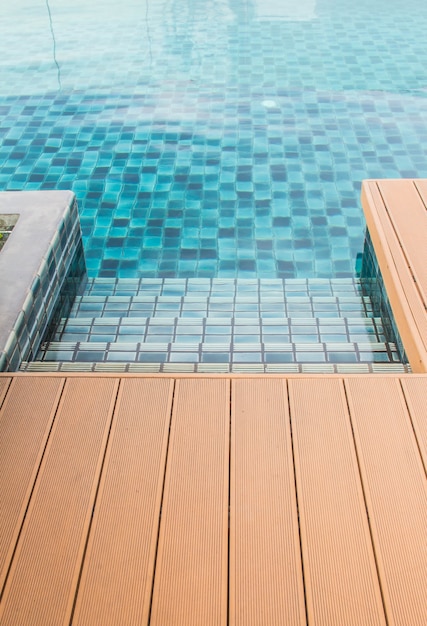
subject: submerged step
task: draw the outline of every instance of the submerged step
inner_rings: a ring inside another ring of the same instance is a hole
[[[72,315],[92,307],[97,310],[122,309],[130,308],[133,304],[142,306],[154,302],[165,308],[179,309],[184,303],[187,309],[198,303],[203,305],[211,303],[220,304],[279,303],[291,300],[297,304],[296,298],[302,298],[299,303],[304,305],[304,298],[325,298],[323,304],[333,304],[337,299],[354,298],[348,304],[368,301],[363,298],[361,281],[354,279],[257,279],[151,279],[107,281],[99,279],[93,279],[87,283],[84,293],[75,302]]]
[[[261,363],[265,364],[286,363],[398,363],[399,359],[395,344],[377,341],[351,342],[292,341],[292,338],[278,337],[257,337],[243,336],[239,342],[237,337],[226,337],[219,335],[205,341],[196,341],[178,342],[165,340],[145,342],[141,341],[91,342],[80,341],[76,342],[48,342],[43,344],[36,360],[47,362],[95,362],[174,363]]]
[[[236,343],[244,341],[257,342],[293,341],[298,343],[329,342],[347,343],[360,342],[382,342],[386,339],[381,318],[341,317],[286,317],[277,313],[273,316],[260,317],[258,313],[235,316],[204,316],[200,314],[184,317],[87,317],[63,319],[50,338],[51,341],[112,342],[118,341],[151,342],[201,342],[232,341]]]
[[[198,297],[193,295],[179,296],[85,296],[77,298],[69,314],[69,318],[76,318],[93,316],[102,317],[133,317],[142,316],[161,317],[201,315],[213,315],[232,316],[238,313],[242,314],[266,316],[294,316],[303,317],[319,315],[323,317],[332,316],[353,316],[366,317],[373,313],[369,297],[355,296],[297,296],[283,294],[279,295],[255,295],[207,296],[201,293]]]
[[[280,293],[285,291],[287,295],[347,295],[361,293],[361,280],[356,278],[335,278],[327,279],[317,278],[295,279],[249,279],[239,278],[235,279],[219,278],[166,278],[114,279],[92,278],[87,281],[85,288],[85,295],[125,296],[130,295],[148,295],[179,296],[195,294],[227,295],[248,293],[253,296],[254,292],[267,293]]]
[[[343,364],[353,365],[396,364],[401,360],[395,345],[387,336],[381,318],[374,317],[370,299],[362,295],[361,281],[350,279],[247,279],[175,279],[97,280],[89,281],[84,294],[76,298],[70,315],[59,322],[46,337],[36,357],[42,368],[87,367],[126,368],[139,366],[157,371],[177,370],[200,371],[205,367],[264,371],[283,367],[298,368],[304,365],[326,372]]]

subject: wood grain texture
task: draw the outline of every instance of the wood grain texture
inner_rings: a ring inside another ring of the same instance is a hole
[[[301,536],[309,623],[323,626],[338,625],[386,625],[380,589],[352,433],[342,381],[336,378],[322,378],[317,380],[297,379],[289,381],[290,408],[294,443],[298,499],[301,523]]]
[[[306,623],[294,474],[286,382],[281,379],[233,380],[232,397],[232,432],[230,510],[230,626],[294,625]]]
[[[173,381],[165,379],[127,379],[122,382],[117,405],[87,551],[74,617],[73,624],[92,626],[98,623],[104,626],[121,624],[148,624],[160,512],[172,402]]]
[[[0,607],[0,625],[26,626],[30,624],[47,626],[68,623],[74,598],[101,465],[112,414],[118,382],[113,379],[92,378],[68,379],[58,409],[58,414],[47,445],[13,560]]]
[[[187,376],[14,374],[0,377],[11,379],[0,413],[0,524],[3,555],[4,589],[0,601],[0,626],[41,626],[111,624],[163,626],[188,625],[349,625],[426,626],[427,561],[426,552],[427,504],[425,463],[427,375],[403,375]]]
[[[23,522],[52,425],[65,379],[57,378],[47,378],[39,380],[28,378],[15,378],[0,413],[0,583],[0,597],[6,578],[10,563]]]
[[[229,381],[222,379],[206,379],[178,380],[176,385],[160,532],[151,617],[151,626],[174,626],[178,624],[189,626],[227,625],[228,513],[229,431],[230,409]]]
[[[400,626],[422,626],[427,623],[427,604],[426,599],[427,569],[426,534],[427,524],[427,486],[417,444],[399,382],[392,378],[377,379],[367,377],[362,379],[354,378],[346,381],[350,413],[354,430],[356,445],[374,542],[388,622]]]

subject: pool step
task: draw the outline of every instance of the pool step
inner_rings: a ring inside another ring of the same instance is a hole
[[[124,341],[108,342],[73,342],[67,341],[43,343],[37,359],[45,362],[54,361],[81,362],[186,363],[345,363],[385,362],[398,363],[398,357],[395,345],[387,342],[372,341],[358,342],[311,342],[307,341],[295,342],[280,336],[264,337],[264,341],[244,335],[235,337],[233,341],[226,340],[221,336],[214,335],[210,341],[194,342],[175,341],[171,342],[129,342]],[[244,341],[237,341],[241,336]]]
[[[387,341],[381,319],[373,316],[370,299],[362,295],[360,281],[347,279],[313,280],[144,279],[140,281],[91,281],[83,295],[77,298],[68,318],[62,320],[42,345],[36,359],[39,369],[80,369],[118,368],[122,371],[131,371],[136,368],[155,371],[204,371],[208,369],[223,371],[270,371],[281,368],[285,371],[300,370],[302,366],[323,371],[335,371],[345,365],[361,368],[399,366],[399,357],[395,344]]]
[[[74,318],[101,317],[140,317],[161,318],[222,317],[231,319],[236,316],[248,317],[253,316],[274,318],[287,317],[291,318],[324,317],[372,317],[372,310],[370,298],[362,295],[361,281],[346,279],[267,280],[239,279],[165,279],[121,280],[108,282],[97,279],[89,283],[84,294],[76,298],[69,317]]]
[[[207,278],[152,278],[126,279],[92,278],[87,281],[84,296],[124,296],[155,295],[171,296],[194,295],[198,297],[202,295],[229,295],[248,293],[252,296],[256,293],[268,295],[286,294],[287,296],[294,295],[335,295],[340,296],[361,294],[361,281],[357,278],[330,278],[283,279]]]
[[[237,314],[246,315],[256,314],[260,316],[273,318],[277,315],[293,318],[318,316],[323,317],[331,316],[338,317],[348,316],[365,318],[372,314],[371,303],[369,297],[355,296],[265,296],[260,298],[248,296],[193,296],[189,295],[173,297],[169,296],[148,296],[85,296],[77,299],[69,315],[70,318],[93,317],[151,317],[155,318],[170,317],[188,318],[194,316],[232,317]]]
[[[52,340],[42,344],[37,359],[41,361],[95,362],[198,363],[359,363],[382,362],[397,363],[399,359],[395,344],[386,341],[380,318],[343,317],[326,317],[290,318],[276,315],[271,318],[247,314],[243,317],[204,317],[197,315],[190,317],[144,317],[113,317],[71,318],[63,321]]]

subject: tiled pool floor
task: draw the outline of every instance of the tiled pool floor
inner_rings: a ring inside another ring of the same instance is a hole
[[[405,370],[394,344],[387,342],[381,320],[373,315],[370,300],[362,294],[360,281],[353,279],[238,279],[157,279],[123,280],[90,279],[84,295],[78,297],[68,318],[62,320],[47,342],[43,344],[35,363],[23,366],[30,370],[163,371],[359,371]]]
[[[384,0],[358,2],[357,10],[351,0],[306,0],[298,3],[281,0],[222,0],[215,2],[152,0],[104,0],[60,2],[41,3],[18,0],[0,7],[0,189],[73,189],[79,202],[88,269],[90,277],[125,278],[156,277],[261,278],[352,277],[363,245],[365,226],[359,199],[362,178],[421,177],[427,169],[427,50],[425,43],[427,8],[422,2],[411,12],[409,4]],[[405,41],[404,51],[396,42]]]

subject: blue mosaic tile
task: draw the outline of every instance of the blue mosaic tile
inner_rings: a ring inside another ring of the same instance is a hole
[[[426,47],[427,7],[418,3],[360,2],[357,10],[346,0],[335,6],[319,2],[315,7],[276,3],[273,16],[261,2],[243,6],[239,0],[208,7],[192,0],[187,7],[193,19],[163,3],[149,3],[143,12],[135,0],[89,4],[79,0],[73,4],[72,21],[67,6],[52,6],[49,21],[44,5],[25,13],[23,2],[0,8],[2,28],[0,80],[2,85],[0,139],[0,189],[73,189],[78,197],[89,274],[94,277],[273,277],[355,276],[364,238],[364,223],[359,201],[361,179],[377,177],[413,177],[425,175],[427,163]],[[126,47],[111,46],[111,41],[127,41]],[[405,39],[405,53],[394,42]],[[16,68],[16,49],[19,53],[19,72]],[[141,28],[151,36],[141,38]]]

